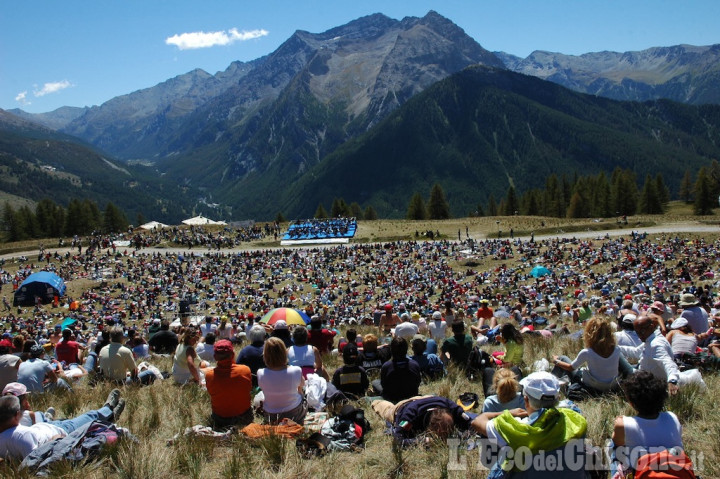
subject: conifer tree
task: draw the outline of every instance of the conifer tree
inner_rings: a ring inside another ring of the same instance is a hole
[[[315,220],[316,219],[326,219],[328,215],[327,216],[327,212],[321,202],[319,204],[314,215]]]
[[[373,221],[378,219],[378,216],[376,211],[372,205],[368,205],[365,210],[363,216],[365,220],[369,221]]]
[[[639,209],[641,213],[650,214],[662,214],[662,205],[660,197],[657,190],[657,183],[653,180],[649,174],[645,178],[643,189],[640,195],[639,204]]]
[[[412,220],[423,220],[427,219],[427,213],[423,198],[417,191],[412,197],[408,206],[407,215],[407,219]]]
[[[680,199],[687,204],[691,203],[692,199],[692,195],[693,187],[690,172],[688,169],[686,169],[682,180],[680,185],[679,194]]]
[[[663,177],[661,173],[657,173],[655,180],[655,187],[657,191],[662,209],[661,213],[664,213],[670,201],[670,193],[669,188],[665,185]]]
[[[350,210],[351,216],[357,219],[361,219],[363,215],[363,212],[361,206],[356,202],[354,202],[350,204]]]
[[[441,186],[436,183],[431,190],[427,209],[429,219],[446,219],[450,218],[450,208],[445,196],[445,194]]]
[[[697,215],[707,215],[712,214],[713,207],[717,205],[711,186],[711,181],[708,175],[706,168],[702,167],[698,173],[698,177],[695,183],[693,192],[695,197],[694,208],[694,213]]]
[[[506,197],[504,203],[504,216],[512,216],[519,212],[519,203],[516,195],[514,186],[511,185],[508,189]]]
[[[104,211],[103,218],[103,231],[106,233],[117,233],[127,230],[129,224],[125,214],[117,207],[112,202],[108,202]]]
[[[498,208],[493,194],[491,193],[488,200],[488,215],[491,216],[498,216]]]

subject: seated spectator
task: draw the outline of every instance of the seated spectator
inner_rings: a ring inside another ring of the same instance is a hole
[[[255,324],[250,330],[247,336],[250,343],[241,350],[236,359],[236,364],[248,366],[252,374],[252,383],[255,388],[257,385],[257,371],[262,368],[266,367],[263,357],[263,350],[266,336],[266,332],[263,326]]]
[[[10,353],[10,346],[6,344],[0,344],[0,387],[5,387],[8,383],[17,382],[18,370],[22,361],[18,356]]]
[[[308,339],[308,330],[303,326],[298,326],[293,331],[293,340],[294,344],[288,349],[289,364],[300,367],[303,372],[303,378],[307,378],[307,374],[317,374],[329,381],[329,377],[323,366],[322,358],[319,349],[307,343]]]
[[[391,359],[383,364],[380,375],[380,379],[372,382],[373,387],[378,394],[385,400],[395,403],[418,395],[419,387],[422,379],[420,368],[417,362],[407,357],[408,347],[408,343],[402,338],[394,338],[390,345]]]
[[[286,346],[286,348],[290,348],[293,344],[292,338],[287,324],[284,320],[279,320],[274,323],[272,328],[271,337],[278,337],[283,341]]]
[[[677,417],[673,412],[663,411],[665,402],[668,397],[668,393],[665,382],[647,371],[639,371],[623,381],[622,386],[627,401],[637,412],[637,416],[619,416],[615,420],[612,438],[616,450],[615,455],[625,470],[629,468],[634,468],[636,464],[632,462],[647,452],[656,452],[661,449],[683,448],[682,433],[682,427]]]
[[[457,366],[463,368],[467,366],[467,361],[474,346],[473,340],[471,336],[465,333],[465,326],[464,322],[456,322],[451,325],[453,336],[445,340],[441,347],[443,361],[447,362],[451,362]]]
[[[423,397],[414,397],[395,404],[386,400],[374,400],[371,408],[390,424],[394,440],[404,446],[415,444],[419,437],[426,437],[425,433],[431,433],[444,442],[448,438],[455,428],[465,431],[469,429],[472,419],[475,415],[466,412],[458,405],[449,399],[437,396],[427,396]]]
[[[262,410],[265,421],[272,424],[278,424],[282,419],[287,418],[302,425],[307,412],[307,404],[303,395],[304,380],[301,368],[288,364],[288,354],[283,342],[278,338],[269,338],[265,344],[263,355],[266,367],[258,370],[258,384],[263,393]]]
[[[204,340],[199,342],[196,347],[196,351],[199,358],[205,361],[210,362],[214,361],[214,345],[216,341],[216,334],[210,332],[205,335]]]
[[[688,323],[687,319],[683,317],[679,317],[672,322],[671,327],[671,331],[667,334],[666,339],[671,345],[672,351],[675,359],[687,354],[695,354],[698,346],[698,338],[695,333],[693,333]]]
[[[378,338],[373,334],[367,334],[363,340],[363,350],[359,352],[358,361],[358,365],[364,368],[368,375],[372,375],[379,374],[383,364],[389,359],[389,348],[385,345],[381,347],[378,346]]]
[[[156,376],[150,371],[138,372],[134,358],[131,350],[123,345],[125,338],[122,326],[114,326],[110,331],[110,343],[101,349],[98,358],[98,369],[104,379],[111,381],[117,384],[129,384],[135,382],[139,382],[146,385],[154,382]]]
[[[149,354],[149,346],[146,341],[142,336],[136,329],[129,329],[127,332],[127,337],[126,346],[132,351],[134,359],[146,358]]]
[[[170,330],[168,321],[161,321],[160,330],[152,336],[148,344],[149,344],[150,352],[156,354],[163,354],[167,355],[172,354],[176,351],[179,342],[177,334]]]
[[[447,333],[447,323],[443,319],[442,313],[439,311],[435,311],[432,315],[432,320],[428,324],[428,330],[431,338],[437,343],[444,341]]]
[[[419,329],[418,326],[411,322],[411,317],[409,313],[405,312],[400,316],[401,322],[395,327],[394,334],[395,337],[401,337],[410,342],[415,335],[418,334]]]
[[[17,382],[24,384],[30,392],[39,393],[58,388],[69,389],[69,384],[59,376],[55,368],[47,361],[42,359],[45,355],[45,351],[43,347],[37,344],[31,347],[30,356],[28,360],[21,363],[18,370],[18,378]]]
[[[553,356],[555,367],[552,373],[559,377],[567,374],[573,384],[579,384],[584,392],[590,395],[602,394],[618,388],[618,381],[621,368],[626,374],[631,367],[625,363],[619,348],[615,346],[615,338],[609,323],[602,318],[595,316],[585,322],[583,336],[585,348],[579,352],[575,360],[571,360],[566,356]],[[579,368],[587,363],[587,370]]]
[[[320,354],[326,354],[333,350],[333,340],[337,332],[326,329],[322,327],[322,321],[319,316],[316,315],[311,318],[310,327],[308,334],[307,343],[312,346],[317,348]]]
[[[519,408],[500,412],[484,412],[472,421],[473,429],[488,438],[499,448],[507,446],[516,451],[520,448],[527,448],[532,456],[526,454],[516,455],[509,452],[505,454],[506,459],[496,462],[489,475],[497,474],[498,470],[513,471],[512,477],[547,478],[586,478],[586,472],[584,467],[585,449],[583,440],[587,427],[586,419],[573,410],[557,407],[560,390],[558,379],[548,372],[537,372],[529,375],[520,381],[523,388],[524,409]],[[556,468],[533,469],[533,455],[545,454],[542,465],[554,464]],[[555,458],[550,462],[545,458],[556,453]],[[513,462],[515,457],[523,457],[523,461]]]
[[[445,368],[441,359],[435,354],[427,353],[427,339],[424,335],[417,334],[412,338],[411,346],[413,354],[410,358],[417,362],[420,367],[422,375],[429,380],[434,380],[443,377],[445,374]]]
[[[120,398],[120,391],[116,389],[110,393],[105,404],[101,409],[89,411],[73,419],[57,421],[36,423],[31,426],[24,426],[20,424],[23,414],[21,403],[18,397],[11,395],[0,397],[0,457],[10,458],[21,460],[38,447],[59,437],[64,437],[84,425],[95,420],[111,422],[117,421],[125,406],[125,400]]]
[[[252,375],[249,366],[233,364],[234,350],[232,343],[228,340],[218,340],[214,346],[214,359],[217,363],[217,367],[204,369],[207,390],[210,396],[212,409],[211,420],[211,425],[214,430],[223,430],[238,425],[246,425],[254,421],[251,406]]]
[[[497,359],[499,359],[504,367],[508,367],[519,366],[523,364],[524,348],[524,339],[522,335],[512,323],[504,323],[500,329],[500,334],[497,338],[500,343],[504,346],[505,352],[497,356]]]
[[[341,354],[345,345],[350,344],[355,344],[357,348],[363,348],[362,338],[357,336],[357,330],[351,328],[346,331],[346,337],[340,339],[338,344],[337,353]],[[332,354],[336,354],[335,350]]]
[[[180,342],[177,347],[173,359],[172,375],[175,383],[183,385],[189,383],[202,384],[202,379],[199,368],[195,363],[197,356],[195,348],[200,336],[200,330],[193,326],[187,326],[181,333],[180,338]],[[207,366],[204,361],[200,361],[200,369]]]
[[[58,342],[55,346],[56,357],[59,362],[64,362],[67,364],[80,364],[80,351],[86,348],[73,340],[73,333],[71,329],[66,328],[62,330],[62,340]]]
[[[332,383],[338,390],[344,393],[347,397],[358,398],[364,396],[369,386],[369,380],[365,371],[362,367],[357,365],[358,351],[356,344],[348,344],[343,350],[343,359],[344,365],[338,368],[333,374]]]
[[[634,314],[629,313],[624,315],[619,323],[620,331],[614,333],[617,346],[621,348],[628,347],[633,348],[638,346],[642,343],[634,329],[634,323],[637,318],[638,317]]]
[[[494,393],[487,397],[483,404],[482,412],[499,412],[519,408],[524,408],[524,400],[520,390],[520,385],[514,371],[506,368],[502,368],[495,371],[490,392]]]

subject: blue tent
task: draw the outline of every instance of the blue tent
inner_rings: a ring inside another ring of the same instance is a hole
[[[52,302],[55,295],[61,297],[64,295],[66,288],[64,281],[58,275],[54,273],[42,271],[43,272],[33,273],[25,279],[15,293],[13,303],[14,306],[30,306],[34,305],[37,297],[45,304]]]
[[[552,274],[551,273],[549,269],[543,266],[537,265],[539,266],[536,266],[531,270],[530,275],[536,278],[548,275]]]

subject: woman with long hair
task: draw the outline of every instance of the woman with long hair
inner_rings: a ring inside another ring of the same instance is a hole
[[[573,384],[579,384],[591,394],[604,393],[616,389],[618,385],[618,380],[622,357],[620,350],[616,345],[612,327],[609,322],[595,315],[586,322],[583,334],[585,348],[580,351],[575,359],[571,361],[567,356],[553,356],[554,365],[553,374],[559,377],[567,375]],[[580,369],[585,364],[586,368]]]
[[[279,423],[284,417],[302,425],[307,412],[307,405],[303,393],[304,381],[301,367],[289,365],[287,350],[282,340],[271,336],[265,343],[263,357],[266,367],[258,370],[257,375],[258,385],[263,391],[262,411],[266,422],[273,424]]]
[[[198,358],[195,348],[201,335],[199,327],[189,326],[183,329],[180,335],[180,341],[176,349],[173,360],[172,375],[176,383],[181,384],[191,383],[202,384],[202,379],[200,370],[194,361]],[[200,364],[200,367],[206,367],[207,365]]]

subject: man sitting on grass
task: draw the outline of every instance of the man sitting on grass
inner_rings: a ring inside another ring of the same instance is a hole
[[[111,422],[117,421],[125,406],[125,400],[120,398],[120,390],[114,389],[109,395],[103,407],[97,410],[91,410],[73,419],[48,422],[40,422],[27,427],[20,424],[23,414],[20,399],[12,394],[0,398],[0,457],[21,460],[38,447],[56,439],[65,437],[82,426],[95,420]]]
[[[214,350],[214,358],[217,363],[217,367],[204,369],[207,390],[210,395],[212,409],[211,420],[211,427],[216,430],[223,430],[236,425],[248,425],[253,419],[251,405],[252,374],[250,369],[247,365],[234,364],[234,349],[232,343],[228,340],[220,340],[215,343]]]

